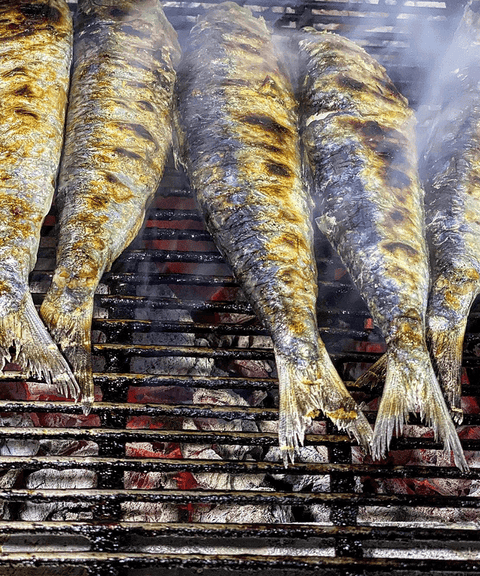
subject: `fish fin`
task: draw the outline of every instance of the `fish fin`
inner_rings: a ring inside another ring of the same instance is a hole
[[[447,330],[436,330],[430,327],[427,331],[427,343],[432,359],[432,363],[437,374],[451,411],[452,417],[457,424],[461,424],[463,420],[463,411],[461,407],[461,371],[464,337],[467,321],[466,315],[465,319],[453,326],[449,326]],[[431,327],[435,323],[430,323]]]
[[[372,429],[366,418],[350,395],[332,363],[322,342],[322,357],[311,366],[306,366],[281,353],[276,352],[276,359],[280,396],[279,423],[279,442],[285,465],[290,461],[294,462],[295,450],[303,445],[306,427],[317,414],[324,413],[341,430],[345,430],[349,435],[355,437],[358,442],[366,451],[370,453],[372,438]]]
[[[332,238],[332,231],[336,225],[336,220],[335,216],[332,216],[325,214],[324,215],[317,217],[315,221],[320,231],[328,238]]]
[[[23,301],[18,310],[0,318],[0,362],[2,369],[6,362],[11,361],[19,364],[28,375],[34,375],[50,384],[54,383],[59,394],[77,400],[80,392],[79,387],[66,361],[61,354],[38,315],[31,294],[27,291]],[[15,353],[11,354],[10,349],[14,345]]]
[[[94,387],[91,354],[91,323],[93,305],[79,314],[56,313],[56,309],[50,303],[47,296],[40,310],[41,315],[48,327],[53,338],[66,358],[72,369],[79,386],[82,408],[85,415],[89,415],[94,399]]]
[[[356,380],[355,385],[356,388],[361,387],[370,387],[372,390],[383,384],[385,380],[387,365],[387,355],[383,354],[373,365],[368,368],[364,374],[363,374]]]
[[[391,347],[387,350],[386,357],[387,367],[385,385],[376,420],[373,439],[373,455],[374,459],[385,457],[388,451],[393,432],[400,433],[404,424],[408,419],[409,412],[418,412],[421,418],[429,426],[433,428],[435,439],[443,441],[445,450],[453,451],[456,466],[464,472],[469,470],[460,441],[433,369],[428,353],[426,349],[416,349],[412,352]]]

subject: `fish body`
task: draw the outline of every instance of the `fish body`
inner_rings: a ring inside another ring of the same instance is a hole
[[[398,93],[381,65],[353,42],[338,35],[307,30],[299,43],[305,67],[300,99],[302,107],[301,130],[307,158],[312,170],[313,192],[318,212],[317,224],[340,256],[386,340],[387,350],[380,364],[385,375],[385,385],[377,416],[373,441],[373,455],[378,458],[386,454],[394,430],[400,431],[410,412],[419,412],[449,449],[453,450],[457,464],[463,469],[467,468],[460,443],[432,367],[425,341],[425,320],[429,283],[429,265],[424,226],[423,191],[419,183],[414,132],[415,120],[405,98]]]
[[[455,419],[460,423],[463,417],[461,406],[461,366],[464,335],[469,312],[474,299],[480,292],[480,43],[480,15],[468,4],[455,34],[438,78],[439,82],[438,91],[442,96],[441,108],[433,120],[425,150],[421,156],[420,171],[425,187],[426,227],[428,240],[431,246],[432,286],[427,311],[427,340],[439,378]]]
[[[171,145],[171,118],[174,78],[173,61],[179,57],[179,47],[175,32],[166,19],[158,0],[123,0],[113,3],[109,0],[79,0],[75,23],[73,73],[66,127],[65,146],[60,169],[57,200],[59,210],[57,259],[55,272],[41,309],[41,315],[72,367],[81,388],[83,403],[87,410],[93,399],[94,389],[91,362],[91,326],[95,291],[102,275],[137,234],[143,222],[147,203],[153,197],[163,174],[167,154]]]
[[[317,292],[310,201],[302,181],[297,125],[296,104],[290,83],[280,66],[264,21],[253,17],[250,11],[229,1],[211,9],[200,18],[190,34],[191,45],[178,70],[178,130],[181,155],[208,229],[258,316],[272,336],[278,374],[280,395],[279,422],[279,443],[286,462],[294,457],[294,450],[303,442],[305,426],[320,410],[340,427],[355,435],[359,442],[368,448],[371,437],[370,426],[340,379],[318,334],[315,308]]]
[[[20,364],[27,372],[54,382],[61,394],[78,397],[78,387],[71,372],[40,319],[29,291],[28,277],[35,265],[43,221],[51,206],[61,152],[72,52],[72,22],[69,8],[65,0],[56,0],[24,2],[20,0],[1,0],[0,5],[0,366],[11,360]],[[10,348],[15,346],[15,352],[11,355]]]

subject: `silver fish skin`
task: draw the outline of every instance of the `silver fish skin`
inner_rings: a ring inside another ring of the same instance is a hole
[[[370,425],[348,392],[332,363],[318,332],[316,314],[317,283],[311,217],[311,201],[302,182],[296,107],[293,91],[274,51],[270,33],[262,18],[254,18],[249,10],[230,1],[206,11],[191,31],[191,45],[179,67],[178,76],[177,126],[180,152],[207,227],[257,314],[272,336],[278,375],[280,396],[279,419],[279,443],[285,463],[294,459],[295,449],[303,443],[306,424],[321,410],[338,426],[354,436],[368,450],[371,439]]]
[[[33,1],[1,0],[0,5],[0,367],[10,360],[20,364],[28,375],[32,374],[55,384],[60,395],[76,398],[79,393],[79,388],[68,366],[39,317],[29,291],[28,277],[35,265],[43,221],[51,206],[61,152],[72,52],[72,23],[69,7],[64,0]]]
[[[461,367],[464,336],[469,312],[474,299],[480,292],[480,27],[480,13],[474,10],[475,4],[470,3],[465,10],[437,78],[438,84],[437,90],[442,96],[441,108],[432,121],[426,146],[421,157],[420,172],[425,188],[426,223],[427,237],[431,246],[432,284],[427,311],[427,341],[439,378],[456,421],[460,424],[463,418],[461,404]]]
[[[372,371],[384,371],[385,385],[378,411],[373,440],[373,457],[386,456],[394,430],[399,433],[410,412],[418,412],[448,449],[453,451],[457,466],[463,470],[468,469],[459,439],[432,367],[425,340],[425,317],[429,285],[429,265],[424,226],[423,192],[418,178],[413,112],[391,82],[382,66],[351,40],[329,33],[319,33],[311,29],[304,32],[299,42],[304,67],[301,94],[301,131],[307,160],[312,169],[313,193],[318,213],[317,224],[340,256],[386,340],[387,352]],[[371,376],[368,372],[358,383],[368,384]]]
[[[65,146],[60,169],[57,200],[59,210],[57,259],[55,272],[41,309],[41,315],[73,369],[81,389],[83,407],[87,412],[94,398],[91,356],[91,326],[95,292],[102,275],[136,236],[144,221],[146,206],[153,196],[163,175],[166,158],[172,142],[171,114],[175,73],[173,63],[181,56],[176,33],[167,20],[158,0],[79,0],[75,21],[73,73],[66,126]]]

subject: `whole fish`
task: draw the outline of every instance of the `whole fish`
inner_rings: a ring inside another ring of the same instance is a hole
[[[67,118],[65,146],[60,169],[57,202],[59,209],[59,230],[56,267],[52,282],[41,308],[41,315],[73,369],[81,389],[84,408],[88,410],[94,395],[91,359],[91,327],[95,291],[102,275],[137,234],[143,222],[147,203],[153,197],[163,174],[166,156],[171,145],[171,111],[175,76],[173,62],[180,56],[176,33],[166,19],[158,0],[79,0],[75,23],[73,73]]]
[[[425,240],[423,194],[418,178],[413,113],[389,79],[384,68],[352,41],[330,33],[319,33],[313,30],[304,33],[299,42],[305,67],[301,93],[302,116],[301,129],[307,157],[312,169],[313,191],[319,214],[316,223],[339,254],[386,340],[387,350],[381,364],[385,370],[385,385],[377,416],[373,440],[373,455],[377,458],[386,454],[394,430],[400,431],[410,412],[419,412],[449,450],[453,450],[457,466],[467,469],[461,445],[433,369],[425,341],[425,319],[429,282],[428,254]]]
[[[253,17],[250,11],[230,1],[206,11],[191,31],[191,46],[178,71],[178,128],[181,153],[207,227],[258,315],[272,335],[278,375],[280,396],[279,419],[279,443],[286,463],[294,458],[294,450],[303,442],[305,425],[321,410],[337,425],[355,436],[368,449],[371,438],[371,428],[339,377],[318,334],[316,315],[317,290],[311,219],[311,202],[302,183],[295,98],[289,80],[281,68],[264,21]]]
[[[0,0],[0,367],[10,360],[19,363],[28,374],[35,374],[49,382],[53,381],[62,395],[77,397],[79,390],[71,371],[39,318],[29,290],[28,277],[35,265],[43,221],[51,206],[62,146],[72,47],[72,25],[69,7],[64,0],[34,1]]]
[[[432,274],[432,286],[427,311],[427,340],[439,378],[456,421],[460,423],[464,417],[461,407],[461,366],[464,336],[469,312],[474,299],[480,292],[480,23],[480,14],[470,4],[466,8],[437,78],[437,91],[442,96],[441,108],[434,118],[420,166],[422,179],[425,185],[426,229],[431,248]]]

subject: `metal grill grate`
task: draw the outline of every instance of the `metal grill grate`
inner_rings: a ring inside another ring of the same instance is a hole
[[[0,515],[0,574],[45,575],[119,575],[194,574],[206,569],[212,574],[263,572],[272,576],[320,570],[323,575],[403,574],[465,574],[478,572],[480,553],[477,534],[480,482],[480,419],[476,398],[479,394],[479,306],[474,307],[465,344],[464,397],[467,412],[460,434],[473,471],[463,476],[441,452],[428,430],[412,420],[404,437],[393,440],[389,462],[372,464],[349,439],[320,417],[307,434],[305,453],[295,465],[285,469],[276,452],[277,389],[270,338],[256,320],[202,224],[183,173],[168,167],[143,233],[106,274],[96,296],[94,329],[97,403],[87,418],[79,407],[53,396],[45,383],[26,380],[10,365],[0,379]],[[337,31],[358,40],[386,66],[393,79],[415,107],[420,105],[429,52],[419,49],[418,29],[448,36],[460,5],[432,1],[374,0],[350,2],[311,2],[251,7],[280,30],[306,24]],[[337,367],[355,398],[368,404],[367,414],[373,422],[379,390],[353,389],[354,378],[382,352],[383,342],[337,257],[319,235],[317,242],[319,280],[318,316],[322,334]],[[30,280],[36,303],[40,304],[52,274],[55,241],[53,213],[46,221],[37,266]],[[182,39],[207,3],[165,2],[165,12]]]

